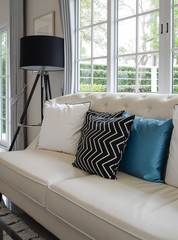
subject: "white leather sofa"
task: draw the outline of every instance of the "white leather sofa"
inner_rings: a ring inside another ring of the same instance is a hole
[[[151,240],[178,240],[178,188],[162,183],[149,182],[128,174],[121,172],[117,172],[117,179],[113,180],[106,179],[97,175],[93,175],[72,166],[72,162],[76,159],[74,155],[48,150],[37,149],[38,141],[38,137],[26,150],[22,151],[0,153],[0,192],[6,196],[13,202],[60,239],[85,240],[85,239],[110,240],[114,239],[123,240],[134,240],[138,239]],[[87,101],[91,101],[91,108],[97,111],[104,112],[116,112],[124,109],[131,114],[147,118],[154,118],[163,119],[172,118],[175,104],[178,104],[178,95],[142,94],[98,93],[76,93],[78,94],[69,95],[52,100],[59,103],[78,103]]]

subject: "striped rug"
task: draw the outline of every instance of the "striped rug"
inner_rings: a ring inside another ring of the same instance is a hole
[[[0,227],[1,229],[1,225],[10,235],[10,232],[14,233],[14,232],[18,235],[17,239],[28,240],[44,240],[46,239],[42,237],[32,229],[22,220],[16,215],[9,210],[4,204],[3,202],[0,202]]]

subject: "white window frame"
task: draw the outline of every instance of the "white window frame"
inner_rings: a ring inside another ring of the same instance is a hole
[[[4,32],[8,33],[7,34],[7,51],[6,55],[7,59],[6,65],[7,71],[5,78],[6,78],[6,95],[5,97],[0,96],[0,103],[1,105],[1,101],[4,97],[6,99],[6,117],[5,119],[0,117],[0,124],[2,124],[2,120],[5,120],[6,122],[6,140],[4,140],[1,138],[2,134],[2,132],[1,132],[0,133],[0,147],[7,148],[9,147],[10,141],[10,34],[9,23],[7,23],[0,26],[0,34],[2,34]],[[0,132],[2,130],[0,128]]]
[[[173,44],[173,37],[172,40],[170,44],[172,45],[170,47],[171,51],[170,49],[171,53],[170,56],[171,56],[172,70],[173,68],[173,54],[174,52],[178,52],[178,47],[174,47]],[[174,8],[178,8],[178,3],[174,5],[172,3],[171,8],[171,21],[172,25],[171,23],[172,29],[171,27],[170,35],[173,35],[172,32],[171,32],[174,26],[173,21],[173,16],[172,18]],[[173,76],[171,75],[172,80],[173,78]],[[173,75],[173,70],[171,72]]]
[[[172,48],[172,18],[173,0],[160,0],[159,3],[159,51],[149,51],[146,53],[153,53],[158,52],[159,56],[159,88],[158,93],[165,94],[171,94],[173,90],[173,81],[172,76],[173,72],[172,68],[173,56],[173,51],[178,49]],[[118,58],[117,53],[117,21],[118,23],[117,16],[117,0],[107,0],[108,7],[107,32],[107,92],[117,92],[117,59]],[[77,85],[78,85],[76,89],[79,89],[80,79],[80,75],[78,67],[77,69],[78,63],[78,57],[76,54],[75,64],[77,71],[76,78]],[[76,29],[76,47],[79,40],[78,37],[78,29]],[[76,8],[79,13],[79,0],[76,0]],[[76,14],[77,16],[77,24],[79,24],[79,14]],[[160,32],[163,26],[163,33]],[[151,10],[150,13],[156,10]],[[168,32],[166,31],[168,26]],[[137,56],[141,53],[136,54]],[[137,14],[140,16],[141,14]],[[178,6],[178,4],[175,5]]]
[[[159,44],[160,45],[159,52],[159,93],[172,93],[172,82],[167,80],[172,78],[171,67],[172,63],[171,62],[172,56],[170,52],[171,46],[171,35],[172,31],[171,24],[171,11],[170,7],[171,5],[171,0],[161,0],[160,3],[160,26],[159,35],[160,39]],[[166,26],[167,28],[167,23],[169,27],[169,31],[167,34]],[[170,9],[170,11],[169,11],[165,9]]]

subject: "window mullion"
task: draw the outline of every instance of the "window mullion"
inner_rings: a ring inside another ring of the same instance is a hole
[[[170,53],[171,43],[171,33],[170,28],[171,30],[170,23],[171,23],[170,18],[171,1],[169,0],[161,0],[160,2],[159,0],[160,8],[160,21],[159,28],[160,26],[159,33],[159,81],[159,93],[170,93],[172,92],[172,88],[171,79],[172,79],[171,74],[171,57]],[[167,31],[167,24],[168,22],[169,30],[167,34]]]
[[[116,42],[115,35],[115,20],[116,22],[114,11],[116,9],[116,5],[115,1],[112,1],[108,0],[107,3],[107,13],[108,11],[107,17],[108,21],[107,28],[107,91],[112,92],[116,91],[115,86],[116,86],[115,82],[117,78],[117,68],[115,58],[116,45],[115,40]]]
[[[139,85],[138,80],[139,74],[138,59],[138,51],[139,39],[138,35],[139,37],[139,24],[138,11],[139,13],[138,6],[138,0],[136,2],[136,84],[135,89],[137,93],[138,91],[138,87]]]
[[[159,19],[159,93],[164,93],[165,91],[164,85],[165,79],[165,73],[166,69],[164,68],[165,54],[165,40],[164,33],[165,15],[165,0],[161,0],[163,1],[159,1],[160,14]]]
[[[75,50],[76,48],[75,55],[75,80],[76,78],[75,85],[75,92],[78,92],[79,91],[80,81],[79,64],[80,64],[78,60],[79,58],[79,25],[80,13],[79,8],[80,10],[80,4],[79,0],[77,0],[76,3],[76,13],[75,18],[76,30],[73,36],[75,44]]]
[[[93,35],[93,24],[94,10],[94,5],[93,1],[95,0],[92,0],[91,7],[91,92],[93,92],[93,46],[94,42]]]
[[[172,31],[171,12],[171,0],[166,0],[165,3],[166,14],[164,15],[166,16],[165,19],[165,65],[164,65],[166,69],[165,82],[166,89],[166,93],[172,93],[172,51],[171,53],[172,45]]]

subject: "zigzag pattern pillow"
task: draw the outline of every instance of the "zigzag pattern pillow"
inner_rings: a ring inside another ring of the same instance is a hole
[[[123,154],[130,132],[134,119],[134,115],[127,118],[101,118],[93,116],[89,113],[87,113],[86,122],[83,128],[81,139],[79,143],[75,162],[74,160],[73,166],[81,169],[93,174],[96,174],[109,179],[115,179],[119,164],[122,158]]]
[[[94,117],[105,118],[117,118],[121,117],[124,112],[124,110],[119,112],[113,113],[102,112],[98,112],[93,110],[88,110],[87,114],[88,118],[92,117],[96,116]]]

